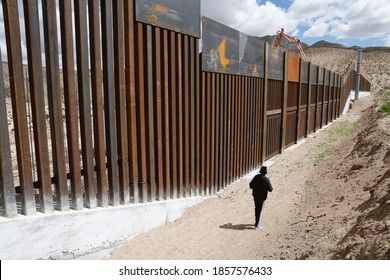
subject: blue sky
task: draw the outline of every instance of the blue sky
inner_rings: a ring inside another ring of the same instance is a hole
[[[390,46],[390,0],[271,0],[267,1],[263,0],[202,0],[202,14],[243,32],[255,36],[274,35],[282,26],[288,34],[295,36],[310,45],[320,40],[324,40],[349,46],[357,45],[362,47],[373,46]]]

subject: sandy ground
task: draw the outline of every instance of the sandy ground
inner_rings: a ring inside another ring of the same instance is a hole
[[[301,144],[294,146],[266,163],[269,167],[269,176],[274,188],[264,206],[261,221],[263,228],[258,231],[254,230],[254,204],[248,184],[255,173],[249,174],[217,195],[191,208],[178,220],[140,235],[131,240],[110,254],[107,259],[187,259],[196,259],[330,259],[339,240],[346,235],[360,213],[356,208],[369,198],[370,194],[363,190],[365,182],[349,182],[341,174],[340,163],[351,151],[353,147],[352,139],[356,136],[357,131],[346,136],[334,137],[343,126],[352,126],[360,118],[363,111],[373,104],[373,96],[360,98],[348,113],[340,118],[331,125],[312,135]]]

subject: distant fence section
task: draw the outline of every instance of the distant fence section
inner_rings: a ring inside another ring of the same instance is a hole
[[[23,5],[19,5],[17,0],[2,0],[7,47],[8,69],[11,103],[5,89],[3,67],[0,67],[0,175],[1,216],[12,217],[17,214],[32,215],[38,211],[45,213],[141,203],[214,194],[252,170],[257,168],[265,161],[338,117],[354,84],[355,74],[351,65],[345,74],[335,73],[306,61],[292,54],[271,47],[257,38],[237,31],[200,15],[200,1],[185,0],[86,1],[74,1],[74,6],[69,0],[42,1],[42,20],[40,22],[38,0],[23,1]],[[24,72],[23,59],[21,30],[25,30],[28,72]],[[369,90],[371,84],[362,77],[360,90]],[[8,114],[7,104],[12,105],[12,114]],[[202,36],[202,53],[198,48]],[[23,6],[23,20],[19,21],[21,12]],[[39,33],[43,25],[44,34]],[[60,23],[57,27],[57,15]]]

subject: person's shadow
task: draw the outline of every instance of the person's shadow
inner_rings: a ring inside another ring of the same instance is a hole
[[[228,224],[221,225],[220,228],[226,229],[237,230],[253,230],[254,228],[253,224],[240,224],[234,225],[230,223],[226,223]]]

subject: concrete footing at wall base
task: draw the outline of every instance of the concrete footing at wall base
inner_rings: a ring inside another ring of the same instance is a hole
[[[49,214],[39,213],[31,217],[21,216],[12,219],[0,218],[0,259],[5,260],[63,259],[75,259],[96,252],[100,252],[118,246],[139,234],[178,219],[189,208],[203,201],[209,197],[194,197],[148,203],[114,207],[91,209],[86,209],[82,211],[56,212]]]

